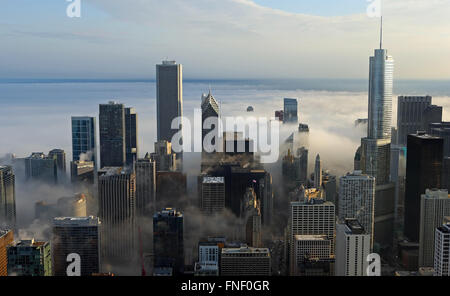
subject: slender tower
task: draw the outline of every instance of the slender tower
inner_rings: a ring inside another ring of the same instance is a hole
[[[315,163],[314,180],[314,186],[317,190],[318,189],[321,187],[322,183],[322,166],[320,158],[320,157],[319,153],[316,157]]]
[[[390,182],[390,162],[391,140],[392,110],[393,82],[394,60],[383,47],[383,22],[381,19],[380,34],[380,49],[375,49],[374,56],[370,57],[370,64],[368,100],[368,132],[367,137],[361,140],[361,159],[360,163],[363,173],[376,178],[375,204],[378,204],[375,210],[374,241],[382,246],[393,246],[395,214],[395,184]]]

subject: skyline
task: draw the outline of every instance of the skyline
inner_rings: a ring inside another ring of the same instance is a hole
[[[184,65],[187,79],[210,77],[215,78],[342,78],[367,79],[368,65],[367,58],[377,46],[379,18],[370,18],[365,10],[370,3],[363,0],[349,0],[340,5],[324,0],[313,4],[302,1],[296,2],[289,0],[279,2],[264,0],[254,1],[244,0],[193,0],[183,5],[177,0],[170,0],[160,4],[155,1],[127,1],[81,0],[81,18],[68,18],[65,13],[68,2],[44,1],[33,3],[28,0],[17,0],[14,4],[8,3],[2,4],[4,13],[0,34],[4,40],[0,55],[6,57],[0,78],[142,78],[155,79],[154,66],[166,57]],[[403,0],[399,1],[385,0],[383,4],[384,30],[384,44],[396,58],[399,69],[394,79],[450,79],[450,42],[448,34],[450,22],[446,17],[450,12],[450,3],[443,0],[427,1]]]

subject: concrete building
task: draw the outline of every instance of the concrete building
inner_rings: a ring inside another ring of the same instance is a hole
[[[183,222],[184,218],[183,214],[175,209],[167,208],[157,213],[153,217],[153,240],[155,260],[154,263],[154,268],[171,268],[174,275],[184,273],[184,231]]]
[[[95,163],[92,161],[71,161],[70,164],[71,182],[74,184],[88,184],[93,185],[95,181]]]
[[[418,131],[422,130],[423,118],[423,114],[425,110],[432,104],[432,96],[398,96],[397,118],[398,138],[398,144],[401,145],[406,146],[407,142],[407,136],[410,134],[414,134]]]
[[[371,252],[371,235],[366,232],[363,226],[359,223],[357,219],[346,219],[341,223],[337,224],[336,229],[337,229],[336,240],[336,251],[335,276],[365,276],[368,265],[367,257]]]
[[[295,235],[294,252],[294,258],[295,262],[294,267],[294,272],[290,275],[298,276],[303,275],[311,271],[311,266],[308,267],[309,263],[316,261],[316,262],[325,261],[331,262],[334,257],[332,254],[332,242],[324,235]]]
[[[241,202],[240,219],[240,233],[241,231],[240,239],[243,240],[245,239],[246,244],[251,247],[261,247],[262,234],[261,217],[261,212],[260,203],[253,188],[247,188],[247,192],[244,196],[244,198]]]
[[[136,178],[135,173],[125,169],[108,167],[100,170],[98,180],[99,217],[102,224],[101,244],[102,256],[105,260],[114,261],[118,260],[125,261],[137,254],[136,241]]]
[[[164,61],[160,64],[156,65],[157,95],[157,140],[171,142],[173,137],[178,131],[176,130],[172,130],[171,125],[173,119],[183,116],[183,88],[182,84],[183,80],[182,71],[182,65],[178,64],[174,61]]]
[[[74,162],[79,161],[90,161],[94,162],[94,166],[98,166],[97,149],[97,142],[96,121],[96,117],[89,117],[71,117],[72,125],[72,154]]]
[[[371,240],[370,247],[373,248],[375,215],[375,190],[376,186],[374,177],[364,174],[360,171],[354,171],[352,174],[348,173],[347,175],[340,178],[339,195],[339,205],[338,216],[341,221],[345,221],[345,219],[357,219],[364,229],[367,235],[369,235]]]
[[[220,269],[220,276],[271,276],[271,257],[269,249],[265,248],[252,248],[244,245],[239,248],[223,248],[221,252]]]
[[[219,213],[225,209],[225,177],[203,177],[201,189],[201,202],[200,206],[203,213],[207,215],[213,215]]]
[[[435,231],[435,241],[434,262],[434,276],[450,276],[450,224],[447,223],[442,226],[438,227]]]
[[[30,240],[22,240],[9,246],[7,251],[8,255],[8,275],[13,276],[52,276],[52,261],[51,247],[49,242],[41,241],[36,241],[32,239]]]
[[[209,241],[199,242],[198,249],[198,261],[195,265],[194,272],[196,276],[219,276],[219,262],[221,250],[224,246],[224,242],[220,242],[213,240],[207,240]]]
[[[0,229],[0,277],[7,276],[8,274],[8,262],[7,247],[14,242],[14,235],[12,230],[6,229]]]
[[[290,264],[290,273],[291,275],[295,273],[295,262],[294,251],[295,235],[325,235],[327,239],[331,242],[331,251],[333,256],[334,254],[335,224],[335,206],[333,203],[324,201],[321,197],[315,195],[315,192],[307,193],[310,191],[306,190],[307,191],[304,195],[304,199],[299,201],[291,202],[290,207],[290,217],[288,225],[288,237],[289,241],[287,251]]]
[[[406,188],[405,201],[405,213],[404,232],[406,237],[413,242],[419,242],[420,228],[420,220],[419,220],[421,209],[421,195],[425,193],[426,189],[435,188],[441,188],[443,164],[443,139],[425,134],[421,132],[414,135],[408,135],[407,154]]]
[[[35,203],[35,219],[39,219],[42,221],[46,221],[50,222],[53,221],[53,218],[62,216],[67,217],[83,217],[87,216],[87,200],[86,195],[78,193],[72,196],[59,198],[56,203],[49,204],[43,201],[39,201]]]
[[[81,276],[90,276],[100,272],[100,220],[96,217],[91,216],[89,217],[58,217],[53,220],[53,234],[52,245],[53,271],[55,276],[66,276],[68,263],[67,256],[72,253],[80,254],[81,262]]]
[[[13,230],[16,226],[16,207],[15,184],[15,175],[11,166],[0,166],[0,227],[6,227]]]
[[[421,195],[420,218],[419,254],[419,267],[433,267],[434,261],[434,255],[435,229],[441,226],[446,216],[450,216],[450,195],[448,194],[448,190],[431,190],[427,189],[425,193]]]

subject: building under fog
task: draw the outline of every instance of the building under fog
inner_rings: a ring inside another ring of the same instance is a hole
[[[133,257],[137,253],[136,242],[137,237],[136,233],[136,177],[135,173],[129,170],[115,167],[109,167],[99,170],[98,184],[99,216],[102,226],[102,257],[112,261],[117,260],[126,260]]]
[[[75,253],[79,255],[81,259],[81,276],[89,276],[100,272],[100,220],[95,216],[77,218],[73,217],[58,217],[53,220],[53,236],[52,243],[53,271],[55,276],[65,276],[68,264],[67,257],[70,254]]]
[[[184,271],[184,231],[183,222],[184,218],[183,214],[175,209],[167,208],[157,213],[153,216],[153,243],[155,260],[154,265],[154,269],[163,268],[168,268],[172,269],[173,274],[182,274]]]
[[[16,209],[15,186],[15,175],[11,166],[0,166],[0,227],[8,227],[6,228],[14,229],[16,225]]]
[[[21,240],[12,244],[7,248],[8,264],[8,275],[13,276],[53,276],[52,267],[52,256],[50,243],[43,241],[36,241],[32,239],[30,240]]]

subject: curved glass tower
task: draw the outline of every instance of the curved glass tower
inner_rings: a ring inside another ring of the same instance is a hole
[[[393,84],[394,61],[392,57],[387,55],[387,50],[379,48],[375,50],[374,56],[370,57],[369,99],[368,122],[368,138],[373,139],[391,139],[392,108]]]

